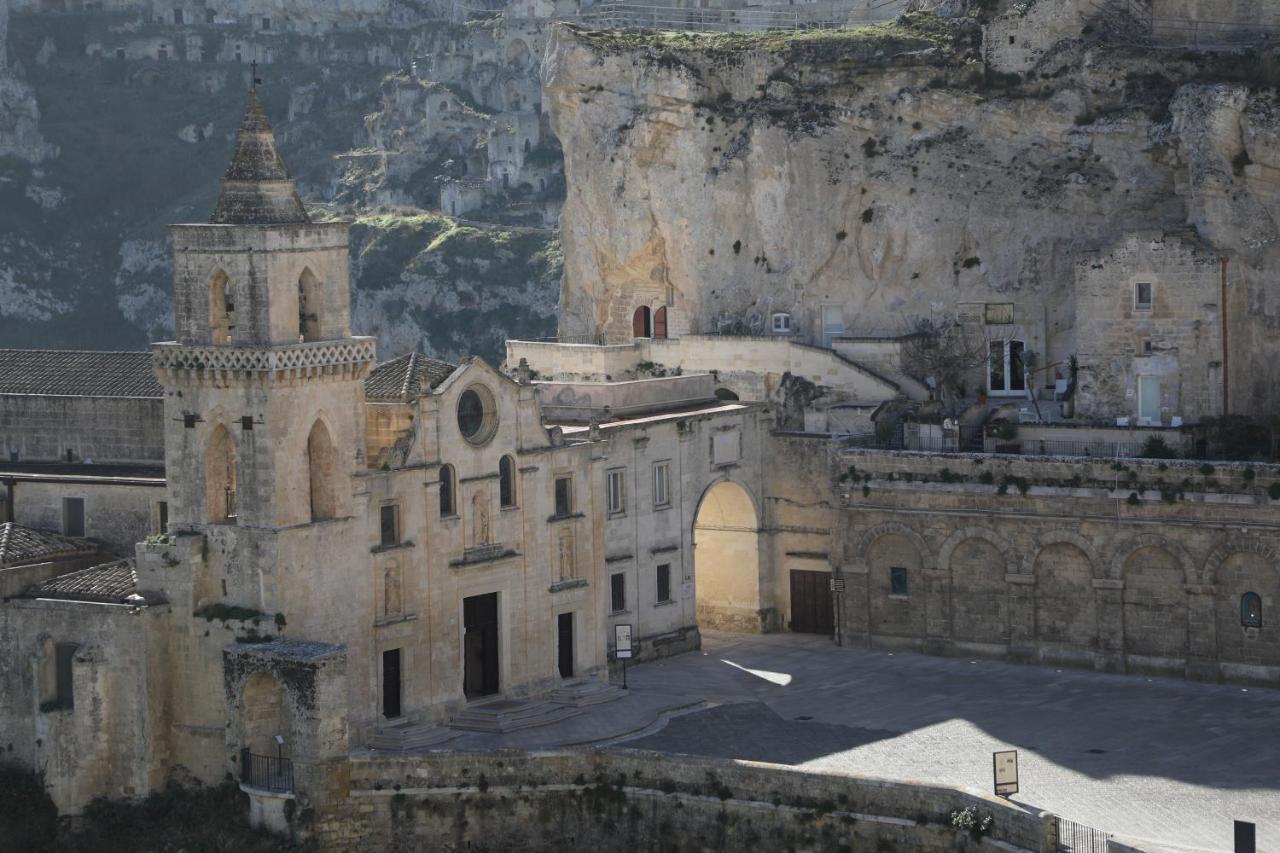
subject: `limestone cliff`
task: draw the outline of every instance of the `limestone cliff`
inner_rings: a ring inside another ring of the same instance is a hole
[[[1075,37],[1057,41],[1026,74],[1000,73],[985,62],[984,33],[975,22],[914,14],[886,26],[831,33],[699,36],[602,34],[561,27],[554,38],[543,71],[554,128],[564,147],[568,195],[561,225],[566,267],[561,296],[561,335],[629,339],[629,308],[638,293],[670,304],[672,332],[764,332],[772,312],[788,312],[801,340],[819,340],[828,325],[847,335],[881,337],[902,333],[911,317],[953,312],[960,303],[1017,303],[1020,323],[1040,328],[1047,363],[1059,363],[1075,352],[1074,262],[1087,250],[1109,247],[1127,233],[1194,227],[1210,250],[1228,257],[1232,409],[1276,408],[1280,383],[1266,365],[1279,354],[1280,306],[1264,271],[1274,268],[1280,196],[1280,119],[1270,56],[1163,52],[1110,44],[1083,23]]]

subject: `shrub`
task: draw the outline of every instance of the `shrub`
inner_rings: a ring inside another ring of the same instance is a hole
[[[0,765],[0,835],[8,849],[27,851],[52,851],[57,849],[57,809],[46,791],[43,776],[14,762],[2,761]]]
[[[1205,476],[1209,476],[1213,474],[1215,470],[1214,466],[1208,463],[1204,463],[1199,466],[1198,472]]]
[[[1177,453],[1167,443],[1163,436],[1157,435],[1152,435],[1147,438],[1142,447],[1141,456],[1150,459],[1168,459],[1177,458]]]

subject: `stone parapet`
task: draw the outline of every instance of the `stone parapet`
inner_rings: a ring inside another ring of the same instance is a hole
[[[182,381],[210,381],[240,378],[270,379],[274,380],[305,378],[332,374],[344,379],[362,377],[372,365],[376,356],[376,339],[372,337],[357,337],[339,341],[324,341],[265,347],[213,346],[186,346],[173,342],[153,344],[153,363],[162,383],[173,384]]]

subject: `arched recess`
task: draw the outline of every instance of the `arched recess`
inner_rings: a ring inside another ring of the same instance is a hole
[[[457,515],[456,495],[456,477],[454,467],[449,464],[445,464],[440,467],[439,482],[439,509],[441,517],[451,517]]]
[[[667,309],[665,305],[657,309],[653,314],[653,337],[659,339],[666,339],[668,336],[667,323]]]
[[[1178,660],[1186,659],[1188,644],[1188,617],[1186,585],[1189,571],[1193,571],[1183,549],[1155,535],[1143,535],[1118,551],[1112,567],[1123,580],[1123,609],[1125,648],[1126,654]]]
[[[503,455],[499,463],[499,479],[500,507],[504,508],[513,507],[517,505],[516,490],[515,465],[514,459],[508,455]]]
[[[925,637],[926,604],[925,575],[930,552],[922,536],[904,525],[892,523],[876,527],[864,534],[860,550],[868,572],[870,630],[873,635],[919,638]]]
[[[1096,597],[1092,584],[1095,575],[1096,555],[1088,541],[1072,533],[1059,536],[1047,536],[1039,539],[1040,548],[1032,555],[1028,569],[1035,579],[1036,638],[1041,643],[1068,645],[1083,648],[1092,648],[1096,645],[1098,631]]]
[[[310,515],[312,522],[335,518],[338,514],[338,456],[328,429],[322,420],[317,420],[313,425],[307,440],[307,465],[309,480]]]
[[[283,685],[270,673],[259,671],[247,677],[241,692],[239,707],[240,745],[259,755],[291,757],[293,740],[291,708]],[[283,746],[276,741],[277,734],[283,739]]]
[[[219,269],[212,276],[209,287],[209,321],[211,342],[215,345],[225,345],[231,343],[235,326],[235,314],[234,295],[229,278],[225,272]]]
[[[1275,551],[1263,543],[1241,537],[1234,537],[1214,550],[1206,564],[1207,579],[1213,584],[1215,601],[1215,623],[1219,659],[1235,663],[1273,665],[1280,657],[1280,575],[1275,559]],[[1258,626],[1244,624],[1242,608],[1244,596],[1254,594],[1260,599],[1262,625]]]
[[[237,518],[238,477],[235,441],[225,425],[218,424],[211,433],[205,456],[207,520],[214,523],[232,522]]]
[[[952,636],[958,640],[988,643],[1006,643],[1009,638],[1009,594],[1006,576],[1010,571],[1008,560],[1009,546],[1003,539],[985,528],[967,527],[952,533],[939,551],[938,565],[950,578],[951,588]]]
[[[1108,577],[1119,580],[1125,578],[1124,569],[1134,552],[1149,547],[1157,547],[1169,553],[1182,573],[1182,583],[1193,584],[1198,582],[1196,566],[1188,551],[1182,545],[1156,534],[1143,534],[1131,538],[1119,544],[1112,553]]]
[[[321,340],[322,326],[323,299],[319,281],[308,266],[300,275],[298,285],[299,340],[305,342]]]
[[[698,619],[701,626],[760,631],[761,589],[759,553],[759,527],[757,510],[751,495],[742,485],[723,479],[709,487],[700,500],[694,522],[694,570]]]
[[[650,308],[646,305],[642,305],[637,307],[633,315],[633,338],[649,338],[652,334]]]

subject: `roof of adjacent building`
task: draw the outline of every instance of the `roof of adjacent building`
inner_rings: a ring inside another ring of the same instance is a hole
[[[96,551],[97,547],[91,543],[66,537],[58,534],[25,527],[12,522],[0,523],[0,567],[46,561],[58,557],[84,554]]]
[[[221,191],[210,222],[214,224],[255,225],[306,224],[310,221],[278,149],[273,131],[255,91],[250,91],[247,111],[237,132],[235,150],[224,177]]]
[[[390,401],[403,401],[413,399],[437,387],[457,369],[457,365],[429,357],[416,351],[376,366],[366,380],[366,397],[371,400]]]
[[[100,351],[0,349],[0,394],[16,394],[95,397],[160,398],[163,392],[153,373],[150,352],[118,352]]]
[[[123,603],[127,597],[137,593],[137,578],[133,562],[127,559],[122,559],[48,579],[27,589],[23,597],[107,603]]]

